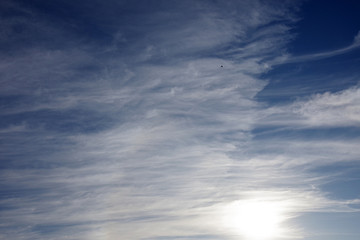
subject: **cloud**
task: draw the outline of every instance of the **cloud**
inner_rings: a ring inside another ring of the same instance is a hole
[[[288,105],[280,106],[269,108],[264,115],[263,119],[259,121],[263,124],[276,125],[284,125],[309,128],[312,127],[355,127],[359,126],[359,121],[360,119],[358,106],[360,94],[358,87],[354,87],[338,92],[332,93],[328,92],[315,94],[305,99],[300,99]]]
[[[348,46],[341,48],[329,51],[297,56],[291,56],[290,54],[286,53],[285,53],[280,57],[272,61],[271,62],[270,64],[275,66],[276,65],[286,64],[293,63],[303,62],[310,61],[314,61],[329,58],[347,53],[355,50],[360,46],[359,43],[359,32],[354,38],[353,43]]]
[[[360,43],[360,30],[354,38],[353,44],[355,45],[359,45]]]
[[[295,112],[306,118],[308,122],[312,125],[323,126],[359,126],[360,120],[360,110],[359,106],[360,100],[360,92],[359,88],[351,88],[340,92],[331,94],[327,92],[322,94],[318,94],[314,96],[308,101],[301,103],[297,103],[299,107]]]
[[[279,58],[290,38],[288,23],[294,22],[293,3],[277,5],[248,1],[225,3],[201,3],[179,2],[171,8],[166,2],[156,5],[135,6],[125,1],[120,3],[95,1],[81,7],[74,3],[67,6],[79,14],[62,24],[74,28],[59,27],[54,23],[60,13],[56,12],[48,19],[39,17],[39,9],[31,8],[41,29],[60,34],[66,45],[35,43],[35,46],[23,46],[26,50],[3,58],[0,64],[4,88],[0,92],[2,98],[0,139],[4,144],[1,153],[5,160],[0,171],[1,181],[4,188],[0,203],[3,207],[1,218],[1,239],[110,239],[158,239],[185,238],[228,239],[240,237],[230,235],[219,221],[222,209],[232,203],[242,199],[263,198],[284,203],[289,220],[306,211],[356,211],[349,207],[351,200],[332,200],[318,187],[328,180],[311,171],[315,167],[343,161],[354,161],[358,154],[354,143],[349,142],[273,139],[269,141],[257,139],[254,133],[257,127],[266,125],[292,128],[322,126],[322,119],[327,118],[327,126],[357,126],[358,88],[353,88],[337,93],[324,93],[283,106],[269,107],[257,101],[256,96],[268,83],[258,76],[272,67],[269,60]],[[118,13],[122,9],[126,10],[123,15]]]

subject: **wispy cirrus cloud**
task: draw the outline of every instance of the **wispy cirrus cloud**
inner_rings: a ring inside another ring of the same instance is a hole
[[[292,2],[283,4],[248,1],[223,3],[198,2],[194,5],[187,2],[178,2],[174,7],[163,1],[158,7],[147,3],[141,8],[125,1],[120,3],[94,1],[82,7],[75,4],[66,5],[78,14],[58,27],[57,23],[64,13],[55,11],[49,18],[39,18],[39,9],[20,4],[15,7],[28,10],[37,20],[39,31],[49,29],[40,36],[57,32],[67,44],[36,43],[32,46],[18,45],[27,49],[4,57],[0,65],[2,73],[1,139],[4,144],[1,153],[3,160],[1,174],[3,190],[0,202],[3,207],[0,239],[120,239],[169,239],[173,238],[202,239],[238,239],[242,233],[229,231],[222,221],[223,209],[239,200],[256,199],[283,203],[286,217],[290,220],[306,211],[358,211],[350,206],[358,199],[332,200],[318,187],[331,179],[312,172],[313,168],[343,161],[356,161],[355,143],[305,139],[258,138],[257,128],[265,126],[284,128],[307,128],[323,126],[322,119],[327,118],[327,126],[357,126],[357,111],[358,91],[356,87],[339,93],[320,94],[282,106],[269,106],[256,100],[256,96],[268,83],[259,76],[271,68],[272,60],[280,57],[291,37],[289,23],[296,21],[293,12],[297,5]],[[292,228],[293,233],[283,237],[288,239],[303,235],[301,231]],[[22,20],[23,28],[33,28],[27,22]]]
[[[279,65],[284,64],[295,63],[311,61],[319,60],[329,58],[340,55],[345,54],[358,49],[360,46],[360,32],[358,32],[353,41],[350,45],[342,48],[337,49],[324,52],[310,54],[297,56],[290,56],[292,55],[286,53],[282,56],[278,58],[271,62],[271,65]]]
[[[360,96],[358,87],[354,87],[333,93],[328,92],[312,95],[308,98],[300,99],[292,103],[286,105],[269,108],[265,114],[263,119],[259,121],[265,124],[273,125],[284,125],[299,127],[303,127],[307,128],[312,127],[358,127],[360,118],[358,106]]]

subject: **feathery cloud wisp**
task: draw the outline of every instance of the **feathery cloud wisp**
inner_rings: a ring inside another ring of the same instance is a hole
[[[336,175],[322,176],[313,170],[330,164],[357,161],[358,152],[354,142],[347,141],[279,138],[272,134],[270,141],[255,132],[262,127],[305,129],[323,126],[322,120],[327,117],[326,127],[358,126],[358,110],[359,92],[356,87],[341,92],[320,94],[282,106],[269,106],[258,101],[256,96],[268,83],[259,76],[272,67],[272,63],[286,51],[286,44],[291,38],[289,25],[296,20],[293,13],[296,3],[289,1],[283,4],[248,1],[220,3],[180,1],[174,7],[163,1],[159,7],[146,2],[144,6],[136,6],[128,2],[106,2],[92,1],[82,7],[73,2],[63,5],[77,13],[72,18],[61,21],[65,12],[54,10],[53,2],[43,7],[54,13],[46,16],[35,6],[10,4],[9,8],[17,8],[23,14],[11,16],[6,29],[12,29],[14,22],[18,22],[29,36],[31,45],[21,44],[21,34],[12,33],[11,38],[1,37],[25,50],[8,54],[5,50],[0,65],[2,75],[1,104],[1,155],[4,160],[0,173],[3,191],[0,201],[2,208],[0,239],[120,239],[168,239],[175,238],[238,239],[243,233],[223,224],[224,210],[238,203],[255,201],[281,205],[282,219],[287,222],[307,211],[358,211],[353,206],[357,199],[331,199],[318,186],[333,180]],[[279,235],[285,239],[302,236],[302,231],[283,226],[284,232]],[[58,36],[63,43],[53,42],[51,36]],[[39,36],[30,32],[41,32],[42,41],[37,41]]]

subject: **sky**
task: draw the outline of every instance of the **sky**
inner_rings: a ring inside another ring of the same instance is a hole
[[[0,8],[0,239],[47,240],[163,240],[186,239],[217,240],[358,240],[360,236],[360,60],[360,6],[359,1],[291,0],[180,0],[68,0],[1,0]]]

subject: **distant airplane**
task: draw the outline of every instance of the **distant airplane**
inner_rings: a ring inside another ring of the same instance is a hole
[[[223,67],[223,65],[220,66]]]

